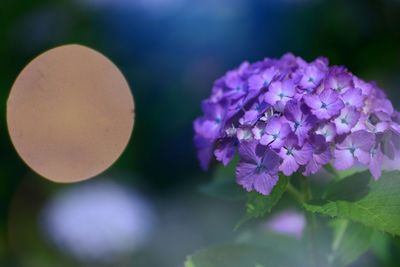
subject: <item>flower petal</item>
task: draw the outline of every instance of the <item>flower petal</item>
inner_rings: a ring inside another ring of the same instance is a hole
[[[236,168],[236,179],[237,183],[241,185],[248,191],[249,191],[253,190],[253,186],[255,177],[255,171],[256,165],[250,163],[244,162],[239,162]]]
[[[283,172],[285,174],[283,175],[289,176],[293,174],[299,167],[298,163],[296,161],[293,156],[285,156],[279,168],[279,170]]]
[[[278,176],[277,174],[273,175],[271,175],[265,172],[260,174],[255,175],[254,180],[254,189],[258,192],[264,195],[269,195],[273,188],[276,184],[278,180]]]
[[[355,161],[354,162],[354,158],[350,151],[347,149],[343,149],[345,150],[335,150],[334,153],[334,159],[335,157],[334,165],[338,170],[342,170],[347,169],[353,166]]]

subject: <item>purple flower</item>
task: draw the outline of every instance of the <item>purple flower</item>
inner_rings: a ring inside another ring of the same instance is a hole
[[[292,99],[295,94],[295,88],[292,80],[284,80],[283,82],[279,81],[274,82],[269,86],[269,90],[265,95],[265,101],[268,103],[272,105],[276,105],[278,103],[284,104],[291,99]]]
[[[354,86],[354,87],[359,89],[361,90],[363,95],[366,96],[370,95],[374,90],[373,85],[370,83],[368,83],[354,76],[353,78]]]
[[[259,91],[260,89],[268,87],[269,85],[273,80],[278,71],[275,67],[272,67],[265,70],[258,74],[252,75],[249,79],[249,90],[254,91]]]
[[[240,71],[229,71],[226,76],[225,82],[227,89],[226,96],[231,98],[234,99],[238,99],[242,97],[246,94],[247,89],[245,80],[243,79],[242,78],[239,72]]]
[[[383,134],[379,135],[380,139],[379,139],[382,145],[382,151],[385,156],[392,160],[394,159],[397,153],[396,152],[400,150],[400,134],[398,130],[399,129],[393,128],[392,127],[383,132]]]
[[[321,64],[317,63],[313,64],[311,64],[304,68],[302,72],[302,76],[299,84],[301,88],[307,92],[313,92],[314,90],[320,83],[324,77],[325,76],[325,72],[322,68]]]
[[[334,119],[334,123],[336,127],[336,131],[340,136],[340,134],[349,133],[354,126],[355,126],[357,122],[360,117],[360,113],[356,111],[356,109],[352,107],[346,107],[341,110],[340,115],[336,118]]]
[[[254,189],[261,194],[268,195],[277,182],[278,180],[278,170],[280,162],[279,156],[272,150],[258,145],[258,142],[247,142],[240,144],[239,151],[240,161],[237,166],[236,171],[237,182],[244,187],[247,191],[251,191]]]
[[[338,114],[339,114],[340,110],[344,107],[343,101],[340,99],[338,94],[334,90],[330,89],[325,89],[318,95],[313,94],[305,95],[304,98],[305,103],[311,108],[311,112],[319,119],[329,119]]]
[[[239,119],[239,123],[242,125],[252,125],[259,120],[261,116],[262,116],[269,106],[270,105],[262,101],[261,103],[259,102],[254,103],[252,107],[247,111],[244,113],[243,117]]]
[[[200,135],[205,138],[214,139],[218,137],[220,133],[224,123],[225,115],[225,110],[221,105],[209,102],[205,101],[207,102],[203,102],[203,110],[205,114],[203,118],[195,120],[194,126],[196,133]]]
[[[324,84],[325,89],[330,89],[334,90],[338,93],[341,94],[345,92],[349,89],[354,87],[353,78],[346,70],[345,68],[341,67],[333,67],[327,77]]]
[[[365,130],[366,130],[373,133],[382,133],[389,129],[391,124],[390,121],[390,117],[386,115],[383,113],[376,113],[378,114],[372,113],[374,114],[365,115],[367,114],[361,114],[359,119],[357,123],[353,128],[352,131]]]
[[[369,162],[369,169],[371,173],[375,180],[377,180],[381,175],[382,171],[382,167],[384,156],[380,147],[380,144],[375,144],[377,145],[373,146],[369,152],[370,157]]]
[[[383,91],[375,82],[366,82],[355,76],[343,67],[337,66],[329,67],[327,59],[319,58],[310,63],[289,53],[278,59],[265,59],[252,64],[245,62],[236,69],[230,71],[214,82],[211,95],[202,103],[203,115],[194,121],[195,141],[201,166],[206,170],[213,155],[226,166],[239,150],[240,163],[237,168],[237,181],[248,190],[255,190],[268,195],[278,178],[278,169],[286,175],[290,175],[300,169],[304,175],[314,174],[333,159],[335,168],[340,169],[351,167],[356,163],[366,165],[376,180],[381,174],[383,166],[392,166],[400,157],[400,113],[395,110]]]
[[[301,165],[306,165],[311,158],[312,154],[312,148],[310,144],[306,143],[301,147],[298,145],[298,141],[296,135],[290,135],[287,139],[285,145],[281,148],[279,152],[279,156],[283,159],[282,163],[279,168],[287,177],[296,172]]]
[[[265,131],[266,123],[263,121],[259,121],[253,128],[252,130],[253,136],[255,140],[260,140]]]
[[[379,96],[372,96],[372,97],[367,100],[369,100],[366,105],[365,110],[369,112],[381,112],[385,113],[389,115],[392,115],[394,111],[393,105],[392,104],[389,100],[380,98]]]
[[[224,166],[227,166],[228,164],[233,158],[235,154],[236,150],[237,140],[234,138],[225,138],[216,144],[216,148],[215,149],[214,154],[217,160],[223,163]]]
[[[234,70],[232,71],[228,71],[226,75],[225,82],[226,86],[230,89],[234,91],[239,91],[243,89],[245,85],[245,81],[241,76],[242,73],[238,70]]]
[[[329,144],[326,141],[324,136],[320,135],[314,135],[310,138],[310,142],[312,149],[312,155],[310,160],[307,165],[306,164],[305,170],[303,173],[304,175],[308,175],[317,173],[321,168],[324,165],[330,162],[332,156]]]
[[[243,97],[244,98],[236,99],[231,99],[223,101],[223,103],[227,105],[226,112],[225,120],[228,121],[228,120],[232,120],[232,118],[237,118],[243,115],[243,111],[245,110],[246,99]]]
[[[362,163],[368,165],[370,158],[370,152],[374,145],[375,141],[375,136],[371,133],[362,130],[353,133],[347,136],[341,143],[337,144],[334,152],[334,156],[335,160],[334,165],[337,169],[341,170],[351,168],[357,160]]]
[[[324,123],[324,124],[318,127],[315,133],[318,135],[320,135],[324,136],[326,142],[332,142],[334,139],[336,135],[336,129],[335,124],[331,123]]]
[[[345,104],[345,105],[353,107],[359,108],[363,106],[363,97],[361,89],[357,88],[353,88],[348,90],[342,95],[342,99]]]
[[[213,144],[213,140],[207,139],[199,135],[195,135],[194,140],[197,150],[197,156],[199,160],[201,168],[204,170],[207,170],[212,157]]]
[[[284,112],[286,118],[289,122],[293,131],[297,136],[301,145],[306,138],[310,130],[315,124],[317,120],[315,116],[310,114],[304,113],[301,108],[300,103],[295,101],[289,101],[286,106]]]
[[[276,149],[280,149],[283,145],[285,142],[286,137],[288,136],[291,131],[290,125],[286,122],[282,121],[282,119],[278,118],[274,117],[276,118],[272,118],[268,121],[263,134],[260,140],[260,144],[264,145],[268,145],[272,148]]]

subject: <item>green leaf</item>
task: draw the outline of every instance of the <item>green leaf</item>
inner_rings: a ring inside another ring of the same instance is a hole
[[[236,183],[235,174],[235,169],[238,159],[232,160],[228,166],[218,166],[213,176],[212,181],[207,184],[200,186],[200,191],[205,194],[214,197],[226,200],[241,200],[246,197],[246,193],[244,189]]]
[[[270,195],[266,196],[256,192],[252,192],[248,193],[248,197],[246,205],[246,213],[239,223],[236,228],[240,227],[241,225],[251,219],[255,218],[259,218],[270,212],[280,199],[287,188],[289,183],[289,177],[281,175],[283,176],[279,176],[279,180],[273,189]]]
[[[198,251],[188,257],[184,267],[275,267],[279,266],[292,267],[310,266],[306,259],[306,255],[302,241],[288,237],[265,232],[260,232],[246,235],[236,242],[225,244],[212,246]]]
[[[390,258],[390,237],[386,234],[382,232],[378,231],[374,231],[371,241],[371,251],[383,262],[387,262]]]
[[[350,176],[358,173],[362,172],[364,171],[356,168],[351,168],[351,169],[340,171],[336,171],[338,178],[339,179],[343,179]]]
[[[338,180],[348,177],[357,173],[362,172],[365,170],[360,168],[355,167],[350,169],[339,171],[334,168],[331,164],[328,164],[324,166],[325,171],[326,171]]]
[[[347,219],[364,224],[364,225],[396,235],[400,235],[400,172],[396,171],[392,172],[385,172],[377,182],[373,180],[368,172],[358,173],[339,181],[331,186],[324,200],[303,205],[309,211],[319,213],[330,216]]]
[[[329,261],[331,264],[331,266],[346,266],[356,260],[370,248],[371,242],[372,237],[374,230],[361,224],[357,223],[353,223],[347,220],[343,219],[338,219],[331,222],[334,229],[334,238],[332,244],[332,252],[329,257]]]

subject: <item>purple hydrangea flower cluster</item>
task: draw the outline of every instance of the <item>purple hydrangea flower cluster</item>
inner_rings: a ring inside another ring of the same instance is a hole
[[[375,83],[363,81],[341,66],[328,66],[328,60],[321,57],[310,63],[291,54],[285,54],[281,59],[267,59],[251,64],[244,62],[236,69],[228,72],[214,83],[211,96],[202,103],[204,115],[194,121],[195,141],[201,166],[207,169],[213,155],[226,166],[238,152],[240,160],[236,168],[237,182],[248,191],[255,190],[262,194],[268,195],[278,180],[279,171],[288,176],[299,170],[306,176],[318,172],[325,164],[332,164],[336,169],[341,170],[361,165],[368,167],[375,180],[380,177],[382,164],[386,161],[395,159],[400,149],[400,113],[396,111],[381,89]]]

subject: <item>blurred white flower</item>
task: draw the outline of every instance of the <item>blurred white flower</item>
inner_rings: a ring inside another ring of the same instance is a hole
[[[46,206],[42,215],[42,229],[62,251],[82,261],[98,261],[107,262],[112,261],[144,245],[149,238],[151,233],[154,229],[155,216],[149,204],[137,194],[113,182],[101,180],[87,182],[59,192]]]

